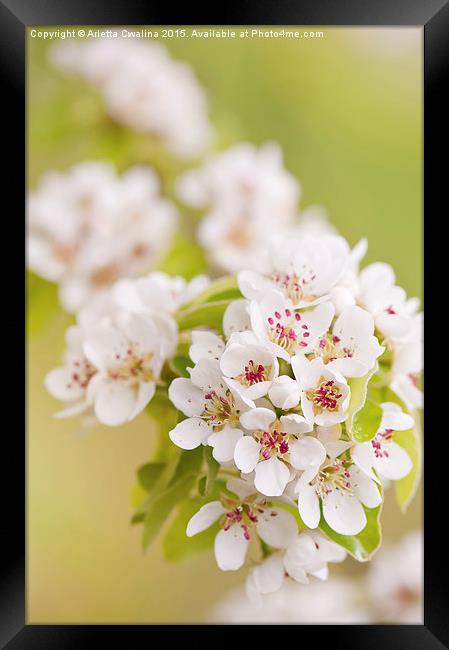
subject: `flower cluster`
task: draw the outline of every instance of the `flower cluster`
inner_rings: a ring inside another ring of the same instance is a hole
[[[206,97],[189,65],[183,62],[174,61],[164,47],[158,44],[123,38],[111,39],[94,38],[84,41],[62,41],[50,50],[51,60],[54,65],[66,73],[78,74],[100,90],[108,111],[113,119],[124,126],[138,132],[148,132],[160,139],[169,151],[179,158],[192,158],[203,152],[212,140],[212,129],[208,119]]]
[[[276,240],[270,254],[270,272],[240,271],[237,282],[243,298],[231,302],[224,314],[222,334],[207,330],[193,330],[191,337],[189,377],[175,377],[168,389],[170,400],[185,417],[169,433],[171,441],[186,451],[202,445],[212,447],[212,456],[224,469],[238,471],[242,479],[227,486],[236,496],[205,504],[189,523],[186,534],[193,535],[220,519],[222,527],[215,540],[215,554],[220,569],[234,570],[242,566],[249,543],[254,536],[270,549],[266,560],[250,572],[250,589],[263,593],[279,587],[286,575],[302,582],[308,574],[322,574],[327,561],[337,561],[339,551],[320,540],[319,528],[341,536],[357,536],[368,524],[369,513],[382,504],[382,479],[400,480],[409,474],[413,463],[406,450],[394,440],[397,433],[414,428],[414,418],[399,405],[409,373],[398,374],[398,361],[419,343],[417,301],[407,299],[403,290],[394,285],[394,277],[388,265],[373,264],[358,272],[358,264],[366,246],[363,242],[351,251],[346,241],[338,235],[306,236]],[[388,400],[375,403],[366,396],[370,376],[374,375],[391,394]],[[300,533],[294,516],[279,505],[297,509],[301,529],[310,529]]]
[[[64,357],[64,364],[50,372],[45,379],[47,389],[55,398],[65,403],[65,408],[56,414],[60,417],[68,417],[81,414],[92,414],[101,423],[111,426],[117,426],[131,420],[141,412],[152,398],[160,381],[161,371],[166,360],[173,356],[178,340],[178,331],[173,315],[177,308],[204,288],[208,282],[207,277],[199,276],[189,283],[179,277],[172,278],[162,273],[153,273],[135,280],[121,280],[108,291],[92,300],[78,312],[77,324],[69,328],[66,335],[67,347]]]
[[[207,252],[212,263],[221,270],[232,273],[249,267],[264,273],[270,268],[269,243],[276,234],[284,233],[295,234],[313,231],[320,234],[332,232],[333,229],[327,221],[324,210],[318,206],[311,206],[302,212],[298,221],[298,203],[301,191],[298,181],[283,167],[282,152],[276,143],[267,143],[259,148],[249,143],[240,143],[221,153],[209,157],[200,169],[187,171],[177,180],[177,192],[182,201],[191,207],[206,211],[198,229],[198,239]]]
[[[178,220],[178,215],[174,205],[161,197],[158,178],[153,170],[142,166],[131,168],[119,177],[113,166],[106,163],[86,162],[76,165],[65,172],[49,172],[44,175],[35,191],[31,192],[28,198],[28,264],[33,271],[46,279],[59,284],[61,302],[68,311],[74,312],[84,305],[91,296],[104,290],[120,278],[140,275],[154,267],[168,247]]]
[[[315,581],[306,587],[293,581],[286,581],[279,590],[261,598],[256,593],[256,598],[247,598],[240,587],[232,591],[210,609],[210,622],[243,623],[280,623],[325,624],[334,623],[363,624],[396,623],[420,624],[423,620],[423,556],[422,531],[416,530],[408,534],[395,544],[385,543],[365,572],[356,576],[332,576],[327,582]]]

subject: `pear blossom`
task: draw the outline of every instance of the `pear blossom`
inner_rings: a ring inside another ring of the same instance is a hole
[[[423,536],[422,531],[416,530],[407,534],[395,544],[387,543],[376,555],[370,564],[367,580],[368,593],[378,621],[382,623],[423,623],[423,589],[424,585],[423,564]]]
[[[153,170],[145,167],[133,167],[119,177],[110,164],[87,162],[75,166],[65,172],[48,172],[42,179],[37,189],[28,195],[28,265],[36,274],[59,284],[60,300],[67,310],[73,312],[82,307],[91,296],[100,293],[122,277],[138,276],[156,264],[169,245],[178,217],[175,207],[160,196],[159,182]]]
[[[166,48],[159,44],[128,38],[107,39],[94,38],[82,41],[63,41],[50,49],[50,62],[67,74],[78,74],[99,89],[109,113],[114,120],[139,133],[149,133],[160,139],[170,152],[181,159],[199,156],[209,145],[214,135],[208,117],[207,99],[203,90],[189,65],[172,59]]]
[[[270,262],[271,267],[264,275],[252,269],[241,271],[238,275],[239,288],[244,296],[251,300],[261,300],[270,289],[274,289],[281,293],[285,299],[290,300],[293,308],[303,308],[311,306],[328,299],[330,291],[337,283],[349,264],[350,258],[350,251],[346,240],[338,235],[334,235],[286,237],[281,234],[276,239],[271,251]]]
[[[220,359],[220,367],[226,384],[236,393],[240,396],[242,400],[250,406],[254,406],[254,400],[265,396],[268,392],[274,379],[278,376],[279,370],[278,360],[271,350],[261,344],[251,331],[232,334]]]
[[[248,300],[244,299],[237,299],[239,300],[232,301],[226,309],[223,318],[223,331],[226,337],[230,337],[233,332],[242,332],[251,330],[251,322],[249,312],[249,308],[250,304]]]
[[[351,451],[351,457],[355,464],[373,480],[380,482],[379,477],[383,477],[392,480],[398,480],[406,476],[412,468],[412,462],[406,451],[394,441],[394,432],[411,429],[414,425],[414,419],[409,415],[403,412],[397,404],[391,403],[382,403],[383,414],[380,427],[373,439],[367,442],[355,444]]]
[[[283,168],[281,151],[278,145],[269,142],[258,148],[248,143],[240,143],[223,152],[210,157],[200,169],[186,172],[178,179],[177,192],[183,202],[205,212],[198,231],[198,239],[208,253],[212,263],[223,270],[231,272],[247,268],[263,271],[269,268],[268,246],[274,233],[284,230],[295,222],[300,189],[298,182]]]
[[[337,372],[346,377],[360,377],[365,375],[374,365],[377,359],[383,352],[385,348],[380,345],[377,338],[374,334],[374,320],[371,314],[359,307],[354,305],[343,309],[332,327],[332,331],[321,334],[310,342],[308,346],[298,350],[297,354],[320,356],[329,369]]]
[[[423,393],[419,386],[419,380],[423,365],[423,354],[422,343],[415,343],[402,345],[394,353],[394,358],[391,371],[391,378],[390,387],[403,401],[409,409],[419,409],[423,407]]]
[[[393,356],[390,378],[390,387],[403,401],[410,410],[423,408],[423,393],[419,385],[420,376],[423,369],[423,314],[421,312],[412,316],[411,323],[411,329],[406,340],[394,345],[392,350]]]
[[[254,300],[250,302],[249,309],[252,329],[257,338],[277,356],[287,361],[299,350],[306,351],[310,350],[311,343],[328,330],[334,315],[333,305],[329,302],[319,304],[314,309],[301,313],[295,309],[291,301],[285,298],[276,291],[269,291],[260,302]]]
[[[210,358],[216,361],[220,361],[220,360],[225,348],[225,344],[222,338],[216,334],[210,331],[194,330],[191,334],[192,343],[189,349],[189,355],[193,362],[196,363],[203,358]]]
[[[168,354],[168,350],[162,351],[160,341],[160,324],[149,316],[128,314],[123,319],[120,327],[109,324],[101,324],[88,330],[83,343],[83,349],[87,359],[99,370],[88,384],[86,400],[93,408],[97,419],[104,424],[111,426],[118,426],[134,418],[148,403],[154,395],[164,359],[164,353]],[[172,346],[171,353],[175,352]]]
[[[330,369],[328,365],[324,364],[321,357],[316,357],[311,362],[300,356],[295,356],[292,360],[292,365],[300,390],[301,407],[305,418],[309,421],[321,426],[326,427],[342,422],[346,419],[350,396],[350,389],[344,377],[339,373]]]
[[[267,496],[279,496],[283,494],[288,482],[294,478],[296,470],[309,468],[309,457],[317,441],[311,437],[303,437],[303,434],[311,431],[313,427],[305,418],[296,414],[285,415],[278,418],[273,410],[263,407],[257,407],[251,409],[242,415],[240,421],[242,426],[252,434],[240,438],[235,446],[234,455],[235,464],[244,473],[255,473],[254,484],[258,491]]]
[[[83,328],[79,326],[71,326],[66,333],[67,348],[64,354],[64,365],[51,370],[45,377],[45,387],[52,396],[66,404],[66,408],[56,413],[56,417],[68,417],[80,414],[88,410],[89,406],[87,400],[87,390],[90,382],[97,372],[97,368],[92,364],[86,356],[83,349],[84,333]]]
[[[369,607],[363,603],[363,593],[358,582],[352,577],[332,576],[326,581],[314,580],[305,586],[294,580],[284,580],[280,589],[259,597],[255,590],[247,587],[246,594],[242,588],[233,590],[212,608],[208,619],[212,623],[237,624],[301,624],[305,625],[318,624],[324,625],[335,624],[365,624],[375,622]]]
[[[289,541],[294,539],[298,532],[297,525],[294,516],[284,509],[276,507],[272,507],[266,499],[243,481],[236,479],[227,482],[227,489],[236,496],[222,495],[221,500],[212,501],[204,505],[188,522],[186,534],[190,537],[208,528],[220,519],[220,530],[216,536],[214,548],[216,561],[222,571],[237,570],[244,564],[250,540],[255,537],[260,539],[271,547],[276,548],[283,548]]]
[[[213,447],[213,456],[219,462],[227,462],[232,460],[236,443],[243,434],[240,428],[240,414],[249,408],[226,383],[221,372],[219,361],[210,357],[201,357],[193,368],[189,368],[190,378],[175,378],[170,385],[168,394],[171,401],[187,418],[179,423],[169,434],[171,441],[183,449],[193,449],[202,444],[207,444]]]
[[[378,262],[365,267],[360,273],[359,280],[359,301],[362,306],[373,314],[377,328],[389,341],[396,342],[404,341],[409,337],[413,327],[412,317],[416,314],[419,304],[418,298],[408,298],[403,288],[395,285],[395,273],[390,265]]]
[[[193,299],[209,285],[210,281],[206,275],[197,275],[189,282],[180,276],[173,277],[163,272],[153,272],[145,276],[135,279],[127,279],[119,280],[114,286],[114,296],[118,305],[129,312],[140,313],[165,313],[172,314],[184,304]]]
[[[309,584],[309,575],[325,581],[328,575],[328,562],[341,562],[346,558],[347,554],[343,548],[326,538],[317,531],[303,531],[290,540],[286,539],[285,548],[276,552],[269,556],[260,564],[250,570],[246,583],[246,592],[250,601],[260,606],[263,602],[263,596],[278,591],[289,578],[300,584]]]
[[[376,483],[357,467],[349,461],[343,458],[328,458],[321,464],[304,471],[298,480],[296,488],[298,495],[298,509],[302,519],[307,526],[313,529],[318,527],[320,519],[320,500],[322,504],[322,514],[327,524],[338,533],[345,535],[355,535],[362,531],[367,523],[367,519],[363,506],[374,508],[381,503],[382,497]]]

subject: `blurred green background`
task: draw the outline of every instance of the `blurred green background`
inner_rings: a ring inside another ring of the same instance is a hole
[[[303,189],[301,205],[323,204],[332,222],[352,245],[365,236],[370,243],[366,261],[382,260],[394,265],[398,281],[410,295],[422,295],[422,28],[321,28],[325,39],[279,40],[164,40],[173,57],[190,62],[209,96],[212,120],[218,130],[217,148],[224,148],[243,139],[256,143],[276,140],[284,150],[286,168],[299,179]],[[64,347],[63,333],[70,319],[55,307],[54,293],[39,283],[29,282],[28,315],[31,327],[28,345],[27,619],[29,623],[102,623],[207,622],[209,607],[245,578],[242,573],[220,573],[210,552],[173,565],[166,562],[157,544],[144,555],[141,550],[140,529],[130,527],[129,494],[136,468],[149,458],[154,443],[149,419],[143,414],[128,425],[115,429],[98,426],[83,433],[78,422],[53,419],[57,404],[46,392],[42,382],[45,373],[58,364]],[[113,160],[120,169],[137,162],[151,162],[161,174],[166,191],[170,194],[176,174],[188,166],[172,160],[149,138],[132,134],[112,123],[105,113],[99,95],[81,80],[62,75],[50,67],[45,54],[50,42],[28,38],[27,140],[28,186],[32,189],[46,169],[64,169],[85,159]],[[400,513],[392,493],[387,493],[383,519],[384,539],[395,539],[422,524],[422,501],[420,492],[405,516]],[[350,560],[341,566],[331,568],[336,572],[361,572],[365,568]],[[176,272],[176,255],[169,268]]]

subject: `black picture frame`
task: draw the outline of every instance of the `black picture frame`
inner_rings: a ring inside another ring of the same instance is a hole
[[[2,83],[3,135],[4,189],[11,205],[8,214],[16,227],[18,251],[23,250],[24,232],[25,74],[25,30],[29,25],[139,24],[234,25],[259,24],[424,26],[424,99],[425,103],[424,150],[425,196],[424,203],[426,288],[431,287],[430,301],[426,301],[426,325],[439,317],[433,297],[447,291],[447,274],[443,265],[438,269],[434,262],[447,259],[444,236],[439,236],[441,222],[447,202],[447,146],[444,139],[448,106],[444,91],[448,89],[449,47],[449,2],[442,0],[349,0],[339,3],[334,0],[242,0],[233,8],[228,2],[206,9],[186,4],[175,11],[169,4],[128,0],[111,0],[105,5],[65,0],[0,0],[0,67]],[[13,409],[13,427],[9,424],[3,435],[3,476],[9,475],[4,487],[2,503],[2,567],[0,587],[0,646],[16,650],[32,648],[57,649],[94,647],[98,644],[133,648],[154,638],[153,626],[121,626],[26,625],[25,613],[25,438],[18,425],[25,402],[21,401],[14,408],[13,393],[19,396],[18,383],[6,396],[8,410]],[[448,430],[436,420],[446,394],[438,391],[438,377],[431,371],[428,375],[431,388],[426,391],[426,429],[428,433],[425,454],[425,625],[353,626],[320,626],[319,645],[361,650],[397,649],[416,650],[448,647],[449,641],[447,581],[444,577],[448,545],[442,532],[447,508],[445,501]],[[23,350],[22,330],[18,326],[18,316],[25,315],[20,290],[11,290],[10,306],[3,314],[7,329],[8,344],[5,350],[7,367],[21,371],[19,350]],[[24,280],[24,266],[19,255],[10,256],[17,265],[15,274],[8,261],[7,279]],[[175,633],[185,634],[190,626],[170,626]],[[297,641],[303,644],[307,626],[301,626]],[[208,626],[200,626],[196,639],[201,642]],[[5,145],[5,135],[11,136],[11,145]]]

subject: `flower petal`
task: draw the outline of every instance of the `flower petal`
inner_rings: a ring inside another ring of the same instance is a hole
[[[243,435],[242,430],[229,427],[225,427],[222,431],[216,432],[209,436],[207,440],[208,444],[213,447],[212,456],[220,463],[226,463],[233,460],[236,445]]]
[[[312,529],[317,528],[320,520],[320,510],[319,499],[313,486],[305,482],[299,485],[298,502],[298,510],[301,517],[306,526]]]
[[[298,527],[295,519],[292,514],[286,510],[279,508],[272,508],[259,516],[256,526],[259,537],[267,544],[275,548],[285,548],[291,543],[298,533]]]
[[[352,465],[349,470],[351,486],[353,487],[356,496],[366,507],[371,508],[377,507],[382,502],[382,496],[376,483],[357,467]]]
[[[237,467],[244,473],[248,473],[254,470],[259,460],[259,455],[261,447],[259,443],[251,436],[243,436],[237,442],[234,452],[234,460]]]
[[[216,535],[214,547],[216,561],[220,569],[224,571],[238,570],[244,563],[249,542],[245,537],[243,529],[239,526],[233,525],[227,530],[222,530]]]
[[[205,442],[212,431],[207,424],[202,419],[193,417],[182,421],[175,428],[169,432],[169,437],[174,444],[183,449],[189,450],[197,448],[201,444]]]
[[[413,467],[413,463],[405,450],[395,442],[392,442],[384,446],[384,451],[387,451],[388,456],[383,456],[379,458],[375,458],[373,464],[375,469],[381,476],[391,480],[399,480],[407,476]]]
[[[268,429],[270,424],[276,419],[276,414],[270,409],[262,407],[258,407],[249,410],[241,414],[240,418],[240,422],[243,427],[249,430],[264,430]]]
[[[168,395],[170,400],[176,408],[189,417],[198,416],[204,411],[204,395],[202,391],[192,383],[191,379],[185,378],[176,378],[171,383],[168,390]]]
[[[289,449],[291,463],[296,469],[305,470],[314,467],[320,466],[326,458],[326,449],[320,441],[311,436],[307,436],[293,443]]]
[[[191,537],[199,533],[210,527],[225,511],[225,509],[219,501],[213,501],[202,506],[198,512],[189,520],[186,531],[186,536]]]
[[[284,564],[287,571],[290,576],[299,582],[308,582],[305,574],[307,565],[313,565],[317,562],[318,556],[318,550],[316,547],[312,536],[307,533],[303,533],[298,535],[292,540],[287,549],[284,559]]]
[[[273,382],[268,392],[269,397],[275,407],[286,410],[293,408],[299,404],[300,396],[300,388],[297,381],[286,375],[282,375],[273,381]]]
[[[258,491],[267,496],[278,496],[282,495],[287,484],[290,479],[290,472],[286,464],[275,457],[273,457],[268,460],[258,463],[255,469],[255,477],[254,484]]]
[[[134,388],[122,382],[113,382],[105,381],[99,386],[95,396],[94,405],[95,415],[100,422],[109,426],[119,426],[129,420],[135,409],[136,399],[136,392]]]
[[[328,525],[338,533],[345,535],[355,535],[362,531],[366,525],[366,516],[363,507],[357,497],[336,489],[333,490],[323,498],[323,515]]]
[[[194,331],[192,333],[192,344],[189,349],[189,355],[193,362],[196,363],[202,358],[211,358],[219,361],[224,349],[224,343],[222,339],[212,332],[206,331]]]
[[[255,587],[259,593],[264,594],[272,593],[278,590],[281,586],[284,580],[284,566],[282,556],[279,554],[273,554],[267,558],[259,565],[251,571]]]

